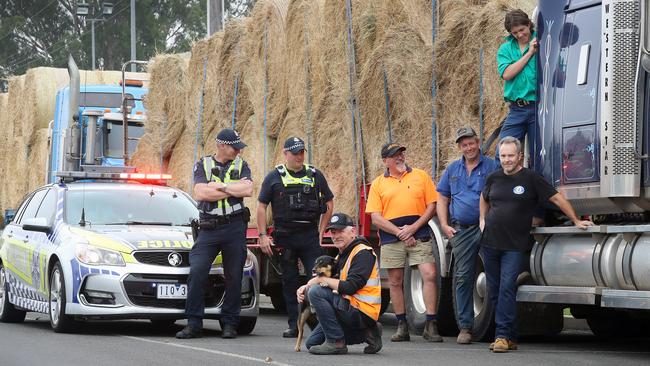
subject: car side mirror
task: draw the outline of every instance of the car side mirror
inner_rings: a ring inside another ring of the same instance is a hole
[[[51,224],[49,224],[47,219],[43,218],[30,218],[25,220],[22,224],[22,228],[27,231],[42,232],[48,234],[51,230]]]

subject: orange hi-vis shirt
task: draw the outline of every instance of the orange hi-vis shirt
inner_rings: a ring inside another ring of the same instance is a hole
[[[396,218],[411,216],[421,216],[425,211],[427,205],[436,202],[438,198],[438,194],[435,186],[431,178],[425,171],[415,168],[407,167],[407,171],[399,179],[391,176],[387,171],[382,175],[374,179],[371,185],[368,197],[366,208],[367,213],[379,212],[383,218],[390,220]]]

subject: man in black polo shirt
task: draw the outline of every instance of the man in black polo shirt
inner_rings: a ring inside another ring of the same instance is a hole
[[[305,145],[303,140],[297,137],[290,137],[285,141],[284,148],[285,164],[279,165],[264,178],[258,198],[257,221],[260,249],[267,255],[272,256],[271,244],[275,243],[284,249],[281,257],[283,293],[289,318],[288,322],[289,328],[283,332],[283,337],[288,338],[297,337],[297,319],[299,310],[296,295],[299,274],[297,261],[299,258],[305,269],[312,270],[316,259],[323,253],[320,245],[325,228],[333,212],[333,195],[323,174],[312,166],[304,163],[305,157]],[[266,208],[271,203],[274,228],[272,239],[266,234]]]
[[[505,352],[516,349],[516,308],[517,277],[522,270],[527,256],[527,252],[531,249],[530,236],[533,214],[538,203],[549,201],[557,206],[578,228],[585,229],[594,223],[580,219],[569,202],[559,193],[539,174],[522,166],[523,155],[520,141],[516,137],[508,136],[500,140],[498,145],[502,169],[491,174],[487,179],[480,200],[480,228],[483,233],[480,252],[484,262],[489,299],[495,306],[495,318],[496,324],[495,341],[490,347],[495,352]]]

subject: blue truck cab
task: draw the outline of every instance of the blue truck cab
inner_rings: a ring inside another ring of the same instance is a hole
[[[103,114],[97,119],[95,150],[96,164],[102,166],[124,166],[123,151],[124,137],[121,107],[122,103],[122,87],[118,85],[86,85],[80,87],[78,114],[80,118],[82,136],[85,136],[89,118],[83,114],[87,111],[98,111]],[[54,119],[50,124],[52,138],[50,147],[47,178],[47,184],[56,182],[56,173],[63,170],[63,163],[66,153],[64,140],[66,131],[69,127],[70,115],[69,103],[70,95],[70,87],[64,87],[57,93]],[[143,97],[148,92],[146,88],[139,86],[128,86],[130,81],[126,80],[125,95],[127,100],[128,124],[128,133],[129,137],[128,146],[129,155],[134,153],[139,138],[144,134],[145,109],[143,103]],[[85,139],[80,150],[85,151]]]

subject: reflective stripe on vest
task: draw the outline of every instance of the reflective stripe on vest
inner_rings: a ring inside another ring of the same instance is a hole
[[[307,185],[311,187],[315,187],[315,170],[312,165],[304,164],[305,170],[307,173],[309,172],[313,173],[311,175],[307,174],[304,177],[300,178],[293,177],[289,172],[289,171],[284,164],[276,166],[276,169],[280,174],[283,186],[286,187],[289,185]]]
[[[240,179],[231,179],[231,173],[236,170],[238,172],[238,176],[240,177],[243,164],[243,161],[238,155],[229,165],[224,175],[224,180],[222,181],[220,177],[212,174],[212,170],[216,165],[213,157],[203,158],[203,165],[206,178],[208,182],[214,181],[221,183],[234,183],[239,182]],[[220,216],[233,214],[243,209],[243,204],[241,203],[230,205],[227,198],[217,201],[217,208],[210,211],[203,211],[207,214]]]
[[[365,314],[376,321],[379,317],[381,306],[381,293],[380,280],[376,256],[375,258],[375,262],[369,278],[364,286],[352,295],[342,295],[349,300],[351,305],[358,309]],[[370,250],[372,254],[372,248],[364,244],[357,244],[352,250],[340,273],[340,280],[346,280],[347,276],[353,257],[362,250]]]

